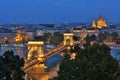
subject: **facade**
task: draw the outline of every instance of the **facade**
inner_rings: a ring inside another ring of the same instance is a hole
[[[10,43],[13,42],[13,39],[15,35],[15,33],[11,33],[13,32],[9,33],[0,33],[0,43],[5,43],[6,41]]]
[[[92,28],[97,28],[101,29],[102,28],[107,27],[107,25],[106,20],[101,17],[103,16],[100,16],[97,21],[97,23],[94,19],[92,22]]]
[[[12,42],[15,35],[15,33],[14,33],[9,29],[4,28],[0,28],[0,43],[5,43],[6,41],[10,43]]]
[[[96,28],[97,27],[96,22],[94,19],[92,22],[92,28]]]
[[[74,28],[70,31],[75,35],[78,36],[81,40],[85,40],[83,39],[87,37],[87,34],[89,36],[94,35],[98,37],[98,30],[97,29],[89,28],[79,28],[81,29],[76,28],[78,29]]]
[[[110,33],[110,34],[114,32],[118,33],[119,37],[120,35],[120,28],[116,28],[108,27],[110,28],[106,28],[104,29],[103,27],[102,32],[102,33],[106,32]]]
[[[21,42],[19,43],[23,42],[27,42],[28,41],[28,37],[25,31],[23,30],[19,30],[16,34],[14,38],[14,41],[18,43]]]
[[[33,40],[34,38],[34,32],[26,32],[26,34],[28,38],[28,40]]]

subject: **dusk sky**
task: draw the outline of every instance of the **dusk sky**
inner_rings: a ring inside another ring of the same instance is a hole
[[[120,23],[120,0],[0,0],[0,23],[58,23],[69,22],[67,23],[74,22],[81,22],[90,23],[93,18],[96,19],[98,18],[101,13],[105,19],[106,19],[108,23]]]

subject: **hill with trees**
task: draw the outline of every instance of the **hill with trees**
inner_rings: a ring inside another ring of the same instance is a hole
[[[0,57],[0,80],[25,80],[23,79],[24,75],[24,71],[20,68],[23,67],[24,63],[24,61],[22,57],[21,59],[18,55],[14,55],[14,52],[12,51],[7,51],[1,56]]]
[[[120,67],[118,61],[111,56],[110,49],[109,47],[103,44],[104,45],[93,44],[95,45],[90,46],[86,46],[85,49],[81,49],[77,44],[74,48],[72,48],[70,52],[72,53],[76,53],[75,59],[70,60],[70,54],[65,55],[64,59],[61,62],[59,68],[60,70],[58,72],[58,77],[57,77],[52,80],[120,80]]]

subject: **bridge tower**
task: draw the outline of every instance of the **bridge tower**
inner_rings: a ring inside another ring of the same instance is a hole
[[[42,50],[42,47],[44,43],[42,42],[34,42],[30,41],[29,43],[28,41],[28,54],[27,59],[26,59],[24,68],[26,68],[24,70],[26,74],[25,79],[26,80],[30,80],[28,79],[33,80],[48,80],[48,73],[46,72],[45,71],[46,66],[44,64],[45,58],[44,60],[44,56],[43,58],[44,54]],[[34,64],[31,64],[35,62],[38,62]]]
[[[62,44],[66,45],[73,46],[73,33],[64,33],[64,43]]]

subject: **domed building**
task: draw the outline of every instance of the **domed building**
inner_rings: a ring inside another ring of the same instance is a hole
[[[16,34],[14,38],[14,41],[18,43],[24,43],[28,41],[28,37],[25,31],[23,30],[19,30]]]
[[[92,28],[98,28],[100,29],[108,26],[107,25],[105,18],[104,20],[100,14],[100,17],[99,17],[97,22],[96,23],[94,19],[92,22]]]

